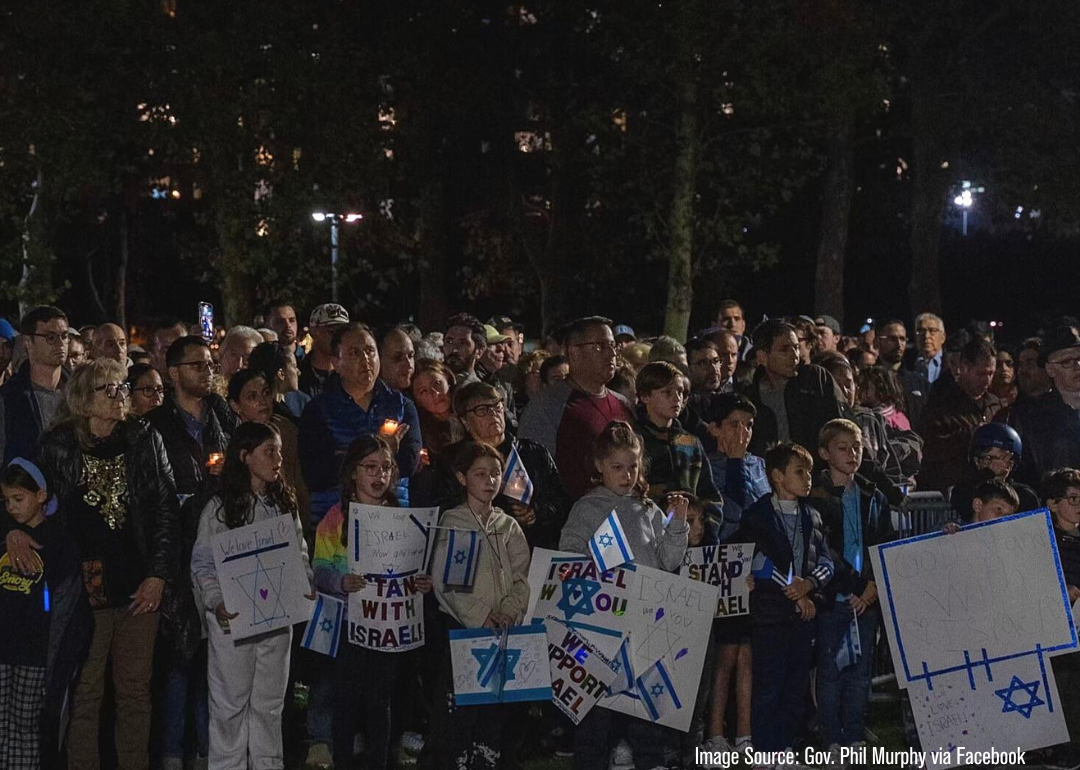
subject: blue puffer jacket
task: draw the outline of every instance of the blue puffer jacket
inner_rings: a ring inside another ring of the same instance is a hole
[[[421,444],[421,433],[417,411],[412,401],[399,392],[391,389],[380,380],[376,381],[370,407],[366,410],[355,402],[344,389],[338,375],[334,373],[329,376],[322,390],[304,409],[299,426],[298,446],[302,473],[310,491],[312,525],[316,526],[326,512],[340,500],[339,477],[342,460],[349,445],[360,436],[377,434],[386,419],[409,424],[409,430],[402,439],[396,459],[400,474],[397,496],[401,505],[407,507],[409,503],[409,478],[418,470]]]

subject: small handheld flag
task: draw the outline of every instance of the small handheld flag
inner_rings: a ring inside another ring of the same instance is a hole
[[[838,670],[842,671],[858,663],[862,656],[861,639],[858,623],[858,615],[852,607],[852,618],[840,642],[840,646],[836,653],[835,660]]]
[[[682,708],[682,704],[667,671],[662,661],[658,661],[636,680],[636,687],[637,693],[652,720],[656,722],[669,714]]]
[[[609,687],[609,692],[613,694],[626,693],[633,693],[635,689],[635,678],[630,651],[630,636],[627,632],[618,651],[611,661],[612,668],[619,674]]]
[[[591,538],[589,544],[590,553],[599,570],[604,572],[619,566],[624,563],[633,561],[634,557],[615,510],[612,510]]]
[[[344,610],[344,601],[331,596],[319,593],[314,604],[313,614],[308,623],[302,642],[302,647],[332,657],[336,657],[339,642]]]
[[[444,585],[471,587],[475,580],[479,561],[480,533],[474,530],[456,529],[450,529],[448,533],[446,559],[442,577]]]
[[[531,503],[534,487],[517,450],[516,446],[512,446],[508,457],[502,485],[502,494],[527,506]]]

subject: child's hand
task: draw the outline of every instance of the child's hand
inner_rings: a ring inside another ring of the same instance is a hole
[[[784,589],[785,596],[790,599],[797,602],[801,599],[809,594],[813,588],[811,581],[801,577],[796,577],[793,582]]]
[[[755,577],[751,574],[747,576],[746,581],[747,590],[753,592],[755,585]]]
[[[947,522],[942,528],[942,532],[946,534],[955,534],[960,532],[960,526],[955,522]]]
[[[433,587],[433,581],[430,575],[424,574],[418,574],[415,578],[415,587],[422,593],[429,593]]]
[[[667,495],[666,499],[668,511],[674,514],[674,518],[684,522],[687,520],[689,501],[685,495],[678,493],[672,493]]]
[[[1080,597],[1080,590],[1077,586],[1071,585],[1067,585],[1067,588],[1069,600],[1070,603],[1075,603]]]
[[[535,509],[531,506],[526,506],[518,502],[509,502],[509,514],[514,517],[522,528],[534,525],[536,521]]]
[[[227,630],[229,629],[229,621],[234,618],[238,617],[239,613],[230,613],[227,611],[223,602],[222,602],[217,605],[214,613],[217,620],[222,629]]]
[[[39,574],[42,570],[42,563],[40,558],[35,552],[43,547],[26,533],[19,530],[12,530],[7,534],[5,544],[9,559],[16,571],[23,575]]]
[[[796,604],[796,608],[800,618],[805,621],[810,621],[816,616],[816,607],[812,601],[808,598],[804,597],[798,600]]]
[[[347,574],[341,578],[341,584],[342,590],[346,593],[350,593],[357,592],[366,587],[367,583],[365,578],[361,575]]]

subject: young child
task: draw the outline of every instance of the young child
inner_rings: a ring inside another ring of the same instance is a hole
[[[636,377],[637,405],[637,430],[643,439],[644,461],[644,474],[649,480],[649,495],[661,505],[669,491],[689,491],[710,505],[712,514],[720,514],[720,495],[714,484],[711,470],[701,443],[697,437],[683,429],[677,418],[683,410],[689,390],[688,381],[675,365],[665,361],[646,364]]]
[[[464,492],[464,503],[442,513],[433,560],[437,575],[442,575],[449,557],[447,529],[474,530],[482,534],[473,586],[467,588],[436,583],[436,596],[449,629],[473,628],[506,629],[522,622],[528,607],[530,550],[521,527],[513,518],[491,503],[502,487],[503,459],[495,448],[483,443],[467,442],[455,456],[456,477]],[[443,663],[447,710],[436,714],[444,723],[440,732],[444,753],[442,766],[450,770],[492,770],[501,766],[502,731],[508,709],[503,705],[457,707],[453,701],[452,666],[448,650]]]
[[[614,510],[626,536],[636,564],[672,572],[680,569],[688,541],[688,499],[682,494],[668,495],[667,504],[672,513],[671,522],[664,526],[664,513],[647,495],[648,487],[642,471],[643,448],[641,439],[626,422],[615,421],[608,424],[597,438],[594,447],[594,462],[600,483],[585,494],[572,508],[560,539],[559,550],[582,554],[589,554],[588,543],[602,522]],[[608,764],[609,738],[615,726],[614,721],[629,719],[605,709],[593,708],[575,731],[574,767],[578,770],[593,770]],[[627,733],[637,766],[648,768],[664,765],[666,747],[675,743],[663,728],[635,720]]]
[[[369,770],[385,770],[391,766],[391,699],[403,671],[419,651],[388,653],[367,649],[348,642],[348,607],[346,603],[335,667],[335,704],[333,720],[333,754],[335,767],[348,768],[352,766],[354,739],[360,715],[364,715],[365,759]],[[317,528],[313,561],[315,584],[321,592],[343,598],[366,587],[365,577],[348,573],[348,509],[351,502],[374,506],[397,507],[398,501],[395,493],[397,466],[391,447],[382,437],[367,435],[357,439],[348,448],[341,470],[342,500],[329,510]],[[432,585],[430,575],[420,574],[415,577],[416,588],[423,593],[430,592]]]
[[[1080,599],[1080,471],[1069,468],[1053,470],[1044,476],[1041,489],[1043,502],[1050,511],[1053,521],[1055,537],[1070,604]],[[1074,654],[1052,658],[1051,662],[1058,685],[1059,700],[1070,735],[1075,741],[1080,732],[1080,657]],[[1054,749],[1054,766],[1075,766],[1080,763],[1080,753],[1075,743]]]
[[[753,403],[743,396],[733,393],[717,395],[711,401],[704,418],[708,430],[716,442],[717,450],[709,456],[715,482],[722,495],[724,519],[720,534],[722,542],[736,542],[731,538],[737,530],[744,511],[760,499],[771,494],[764,459],[748,452],[757,411]],[[706,750],[717,752],[752,748],[751,729],[752,660],[750,617],[717,619],[713,626],[713,640],[717,648],[717,663],[712,688],[713,698]],[[727,741],[724,728],[733,676],[735,680],[736,710],[737,715],[734,747]],[[750,575],[748,584],[752,587],[754,578]]]
[[[0,766],[7,770],[34,770],[55,765],[62,702],[89,644],[92,623],[83,592],[79,562],[73,541],[65,535],[61,521],[47,516],[55,502],[51,500],[41,471],[27,459],[15,458],[0,474],[0,491],[8,514],[10,528],[29,533],[42,548],[31,552],[37,561],[29,573],[17,570],[6,551],[0,558],[0,628],[0,688]]]
[[[833,566],[823,534],[821,517],[805,500],[811,489],[813,459],[808,450],[790,442],[780,442],[765,453],[766,469],[773,493],[746,509],[733,542],[754,542],[756,549],[752,571],[770,576],[757,578],[751,595],[752,702],[752,735],[756,751],[779,751],[792,747],[800,736],[804,720],[805,693],[813,656],[817,606],[824,602],[823,590],[832,578]]]
[[[229,621],[238,616],[225,608],[211,547],[215,535],[254,523],[288,515],[295,526],[295,535],[305,563],[309,561],[294,493],[282,479],[281,439],[277,430],[267,422],[246,422],[233,432],[226,454],[219,493],[206,504],[201,516],[191,562],[192,577],[207,620],[209,640],[208,649],[209,708],[210,712],[209,765],[214,768],[247,766],[249,754],[252,767],[274,770],[284,767],[282,740],[282,716],[290,662],[291,626],[235,642],[229,634]],[[307,579],[313,579],[309,566]],[[314,599],[314,588],[308,597]]]
[[[1010,485],[1018,496],[1018,511],[1036,510],[1039,506],[1039,498],[1031,488],[1009,479],[1022,452],[1021,438],[1013,428],[1002,423],[991,422],[981,426],[974,432],[969,453],[970,462],[963,481],[952,489],[951,498],[952,506],[964,523],[971,522],[974,514],[974,489],[984,480],[997,479]]]
[[[862,431],[858,425],[846,419],[834,419],[825,424],[820,431],[818,453],[828,466],[817,479],[810,502],[820,513],[835,573],[828,586],[828,601],[818,620],[816,695],[821,739],[826,746],[860,746],[864,744],[865,717],[870,687],[874,641],[880,620],[877,589],[870,563],[870,547],[896,539],[890,508],[884,493],[868,480],[856,474],[862,462]],[[842,655],[841,651],[847,643],[854,619],[856,623],[861,654]]]

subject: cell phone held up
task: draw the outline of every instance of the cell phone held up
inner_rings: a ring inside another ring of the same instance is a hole
[[[213,341],[214,337],[213,307],[210,303],[204,302],[198,302],[198,316],[201,335],[207,342]]]

